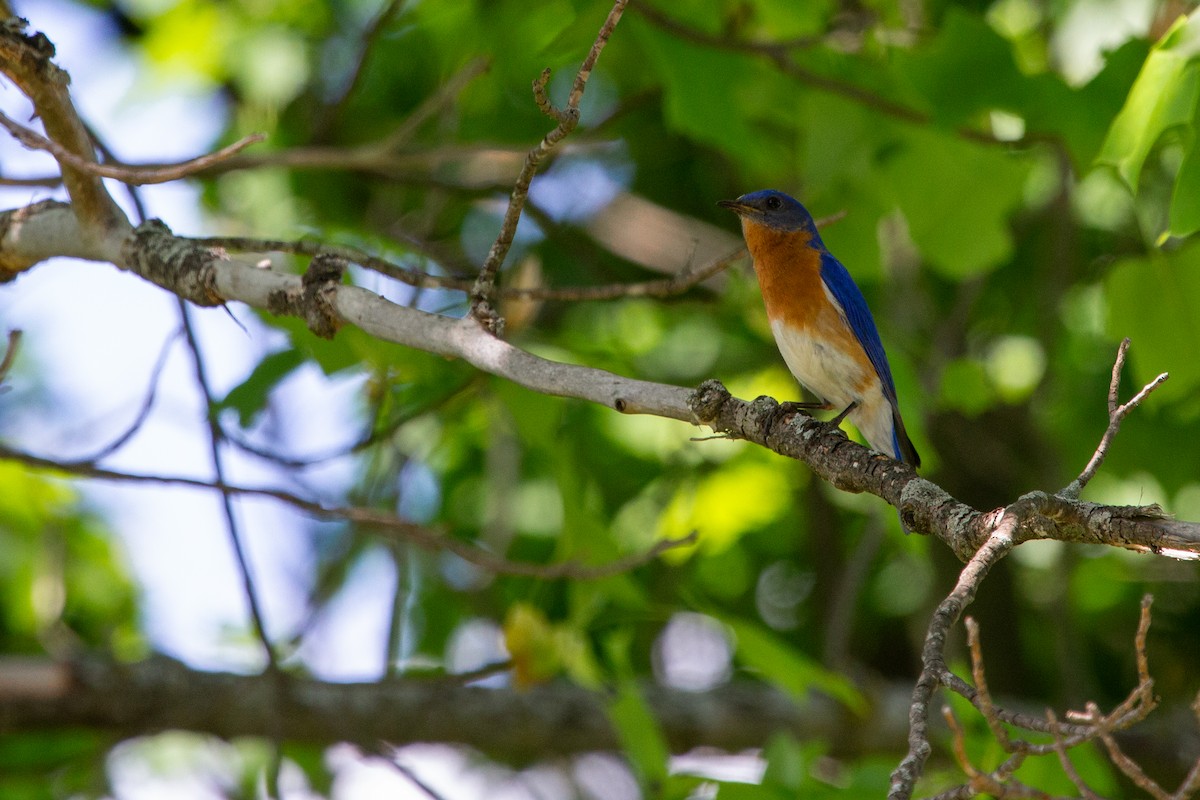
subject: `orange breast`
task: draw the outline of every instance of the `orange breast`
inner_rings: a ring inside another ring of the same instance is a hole
[[[829,296],[820,274],[820,253],[809,245],[810,235],[803,231],[789,232],[780,231],[743,220],[743,234],[752,257],[768,316],[773,324],[781,323],[801,334],[819,341],[861,365],[857,375],[846,375],[857,391],[862,391],[875,375],[863,348]],[[809,386],[815,391],[821,392],[817,386]]]

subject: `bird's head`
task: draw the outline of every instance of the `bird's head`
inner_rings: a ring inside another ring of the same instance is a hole
[[[819,241],[815,224],[811,215],[801,203],[787,194],[776,190],[761,190],[743,195],[735,200],[718,201],[718,205],[729,209],[738,215],[745,223],[761,225],[774,230],[789,232],[806,232]]]

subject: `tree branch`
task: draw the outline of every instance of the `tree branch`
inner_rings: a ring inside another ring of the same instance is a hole
[[[80,156],[59,144],[16,122],[0,111],[0,123],[16,140],[29,149],[46,151],[53,155],[60,164],[90,175],[115,179],[130,185],[149,185],[174,181],[202,171],[229,158],[253,144],[264,141],[266,137],[261,132],[250,135],[212,153],[177,163],[157,165],[134,165],[111,163],[98,163],[92,158]]]
[[[87,656],[68,663],[23,659],[0,659],[0,732],[78,726],[128,735],[171,729],[191,730],[227,738],[271,735],[271,721],[277,714],[287,741],[327,744],[349,742],[372,748],[381,740],[397,746],[417,742],[441,742],[471,746],[498,760],[521,763],[586,752],[619,750],[620,742],[606,711],[611,699],[604,693],[565,683],[541,685],[521,691],[461,685],[457,676],[388,679],[377,683],[329,683],[288,675],[285,692],[277,692],[271,676],[202,672],[158,655],[140,662],[123,664]],[[754,683],[734,683],[703,693],[675,690],[650,683],[641,690],[673,753],[683,753],[702,745],[732,751],[762,746],[776,733],[784,730],[799,739],[844,742],[849,748],[894,744],[902,734],[885,712],[868,721],[846,716],[834,702],[816,695],[801,704],[777,689]],[[872,739],[864,744],[861,725],[871,725]]]
[[[11,16],[0,23],[0,70],[29,98],[49,137],[64,151],[85,162],[95,163],[95,155],[90,136],[74,107],[68,90],[69,76],[51,61],[56,50],[42,33],[27,35],[25,21]],[[129,230],[129,222],[104,187],[99,176],[77,167],[75,159],[59,161],[64,184],[71,199],[87,246],[101,250],[98,260],[113,260],[117,257],[111,246],[117,236]]]
[[[983,513],[963,503],[901,463],[851,442],[839,431],[802,414],[781,414],[779,404],[767,397],[750,403],[733,397],[715,380],[695,390],[627,378],[606,371],[543,359],[490,335],[471,319],[455,319],[398,305],[356,286],[338,284],[315,296],[328,308],[307,309],[302,279],[227,258],[223,253],[172,235],[162,221],[150,220],[124,239],[118,264],[180,296],[206,306],[235,300],[276,313],[292,313],[311,320],[331,311],[338,324],[351,324],[378,338],[447,357],[460,358],[484,372],[505,378],[538,393],[596,402],[621,412],[647,414],[709,426],[719,433],[760,444],[780,454],[806,462],[819,476],[845,491],[872,493],[900,509],[909,528],[935,534],[966,562],[990,536],[996,522],[1004,516],[1016,520],[1014,538],[1019,542],[1035,539],[1096,543],[1184,558],[1200,557],[1200,524],[1169,519],[1158,506],[1110,506],[1034,492],[1001,509]],[[12,262],[24,264],[47,255],[39,238],[11,234],[60,225],[63,220],[63,205],[50,202],[0,214],[0,241],[10,242],[13,250],[4,254]],[[81,241],[59,241],[66,253],[103,258]],[[61,225],[59,235],[79,234],[77,226]]]
[[[19,329],[11,329],[8,334],[7,346],[2,359],[0,359],[0,384],[2,384],[10,371],[18,353],[23,331]]]
[[[909,713],[909,752],[892,774],[888,800],[908,800],[932,749],[928,736],[929,707],[933,694],[942,682],[941,676],[948,671],[945,662],[945,644],[949,630],[959,619],[990,569],[1015,546],[1014,532],[1017,526],[1016,519],[1001,520],[989,539],[970,560],[961,572],[954,590],[939,604],[930,623],[922,652],[923,667],[914,690]]]
[[[1060,492],[1059,496],[1068,499],[1077,499],[1082,491],[1094,476],[1106,457],[1112,442],[1124,418],[1146,398],[1151,392],[1168,379],[1168,373],[1162,373],[1144,387],[1127,402],[1123,404],[1119,404],[1119,389],[1120,379],[1131,340],[1125,337],[1120,344],[1113,368],[1108,397],[1109,424],[1091,459],[1079,476]]]
[[[550,103],[544,91],[551,75],[548,68],[533,82],[533,90],[540,109],[558,121],[558,125],[545,136],[540,143],[529,152],[514,186],[499,233],[492,245],[471,291],[471,316],[493,333],[499,334],[503,327],[503,321],[493,306],[497,275],[512,243],[532,180],[540,164],[567,135],[578,125],[580,112],[579,105],[594,65],[621,17],[628,0],[616,0],[576,76],[566,109],[556,109]]]
[[[478,567],[492,573],[535,577],[547,580],[566,578],[581,580],[599,579],[626,572],[651,561],[670,549],[695,544],[697,532],[678,538],[662,539],[646,551],[629,555],[605,564],[591,565],[568,561],[555,564],[538,564],[511,561],[468,542],[372,508],[326,505],[282,489],[238,486],[219,480],[212,481],[182,476],[137,474],[102,468],[88,462],[69,462],[42,457],[0,444],[0,458],[20,462],[32,467],[64,473],[95,480],[133,483],[182,486],[215,491],[231,497],[259,497],[279,501],[319,519],[346,521],[374,531],[397,541],[411,543],[428,550],[449,552]]]

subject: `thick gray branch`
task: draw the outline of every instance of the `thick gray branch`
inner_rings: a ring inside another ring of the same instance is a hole
[[[0,71],[13,82],[32,103],[49,139],[84,162],[95,162],[95,154],[90,137],[72,102],[69,91],[70,76],[51,61],[55,52],[53,44],[41,33],[27,34],[25,20],[10,17],[0,22]],[[128,220],[104,187],[99,176],[79,169],[65,161],[60,161],[62,177],[82,226],[81,233],[91,246],[103,250],[112,242],[110,235],[123,233],[129,229]],[[113,253],[102,255],[99,260],[111,260]]]
[[[380,683],[334,684],[308,679],[195,671],[172,659],[158,657],[129,665],[88,658],[69,665],[46,661],[0,662],[0,732],[78,726],[131,735],[178,728],[226,737],[273,736],[282,729],[287,740],[320,744],[349,742],[372,746],[381,741],[399,745],[417,742],[438,742],[468,745],[505,762],[524,762],[591,751],[619,749],[620,744],[607,716],[607,695],[564,683],[540,686],[524,691],[463,686],[450,679],[395,679]],[[843,715],[834,702],[816,697],[800,706],[777,689],[745,682],[698,694],[648,684],[642,693],[674,753],[706,746],[732,751],[764,745],[773,733],[786,730],[801,740],[840,741],[855,747],[896,747],[903,739],[902,718],[893,712],[868,721]]]
[[[1044,539],[1109,545],[1191,559],[1200,555],[1200,524],[1170,519],[1158,506],[1109,506],[1063,498],[1036,491],[1003,508],[984,513],[956,500],[937,485],[918,476],[911,467],[858,445],[827,425],[802,414],[784,414],[774,399],[762,397],[750,403],[731,396],[719,382],[705,381],[689,401],[697,421],[729,436],[755,442],[780,454],[806,462],[820,476],[844,491],[871,493],[900,508],[907,525],[915,531],[934,533],[965,562],[983,545],[1002,518],[1015,519],[1015,542]]]
[[[73,209],[69,204],[47,200],[0,214],[0,282],[12,280],[20,272],[30,268],[43,260],[58,256],[64,256],[95,260],[103,260],[94,244],[85,243],[85,237]]]
[[[873,493],[900,509],[910,529],[936,534],[966,562],[987,539],[1002,516],[1016,517],[1016,542],[1037,538],[1105,544],[1186,558],[1200,554],[1200,524],[1171,520],[1157,507],[1113,507],[1039,493],[1028,494],[1005,508],[985,513],[966,506],[904,464],[849,441],[841,432],[802,414],[783,414],[774,399],[760,398],[751,403],[734,398],[718,382],[710,381],[695,390],[626,378],[602,370],[545,360],[493,336],[471,318],[451,318],[400,306],[361,288],[329,281],[306,286],[301,277],[260,268],[225,256],[223,252],[174,236],[163,223],[154,219],[128,234],[97,244],[88,240],[61,203],[42,203],[0,214],[0,266],[11,274],[55,253],[102,260],[110,258],[117,264],[192,302],[208,306],[234,300],[278,313],[296,314],[327,335],[342,324],[352,324],[380,339],[468,362],[479,369],[541,393],[596,402],[625,413],[643,413],[705,425],[730,436],[754,442],[809,465],[816,473],[844,491]]]

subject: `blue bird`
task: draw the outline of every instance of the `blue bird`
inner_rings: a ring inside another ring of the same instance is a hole
[[[798,381],[823,401],[810,407],[839,410],[838,422],[847,415],[873,449],[918,468],[921,460],[905,430],[888,361],[874,321],[863,296],[844,265],[826,248],[807,209],[796,199],[776,190],[761,190],[719,204],[740,216],[744,239],[750,252],[775,341],[788,367]]]

